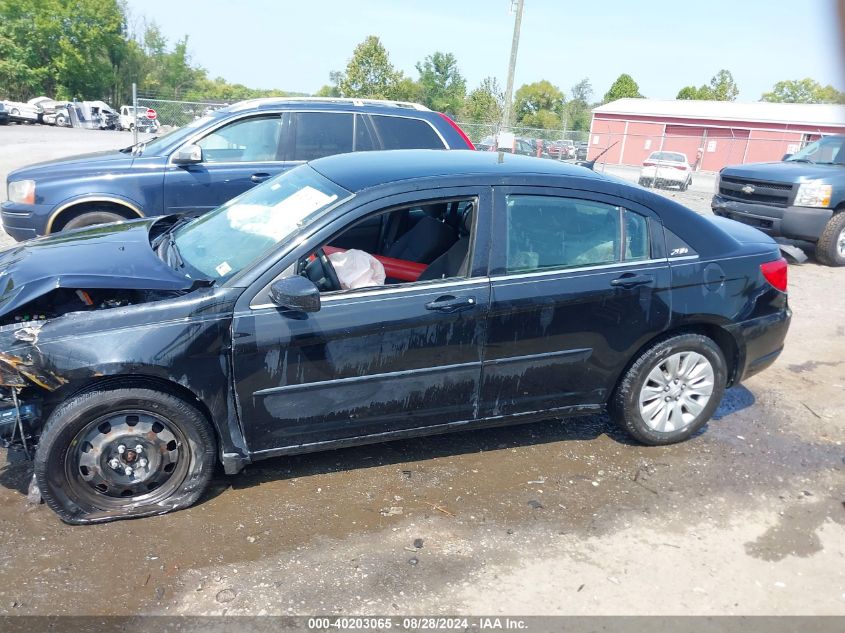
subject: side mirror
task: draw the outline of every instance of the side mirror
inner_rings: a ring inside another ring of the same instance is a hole
[[[200,163],[203,161],[202,150],[197,144],[189,144],[179,149],[174,155],[171,161],[175,164],[184,165]]]
[[[791,153],[787,153],[783,155],[782,160],[783,161],[785,161],[790,158],[793,154]]]
[[[319,311],[321,306],[319,289],[313,282],[302,276],[298,275],[277,280],[271,284],[269,292],[271,301],[280,308],[302,312],[314,312]]]

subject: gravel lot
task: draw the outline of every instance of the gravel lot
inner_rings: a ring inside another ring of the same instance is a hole
[[[0,614],[352,614],[845,614],[845,315],[844,270],[821,267],[811,262],[790,268],[790,300],[795,314],[785,351],[774,367],[728,392],[714,421],[701,433],[684,444],[656,449],[635,445],[600,416],[433,437],[262,462],[235,477],[217,476],[211,493],[196,507],[167,516],[77,528],[65,526],[44,506],[27,506],[23,493],[30,471],[28,464],[0,456]],[[21,165],[55,156],[127,145],[130,134],[9,125],[0,129],[0,176]],[[706,214],[713,183],[702,174],[689,192],[664,193]],[[607,171],[636,179],[636,170],[607,167]]]

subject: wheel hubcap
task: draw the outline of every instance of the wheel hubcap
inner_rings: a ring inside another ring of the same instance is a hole
[[[668,432],[680,430],[687,427],[695,421],[706,406],[712,396],[714,384],[714,372],[711,363],[702,355],[695,352],[680,352],[670,356],[662,361],[650,371],[641,390],[639,398],[639,411],[643,420],[649,428],[659,432]]]
[[[840,257],[845,257],[845,228],[839,234],[837,241],[837,252]]]
[[[72,443],[66,461],[68,480],[80,495],[100,506],[111,506],[166,496],[178,485],[184,475],[187,459],[184,436],[163,417],[144,411],[124,411],[104,416],[93,421],[80,431]]]

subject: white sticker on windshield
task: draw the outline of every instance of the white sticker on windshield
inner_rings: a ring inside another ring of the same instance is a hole
[[[280,241],[295,230],[301,220],[314,211],[329,204],[338,198],[336,194],[328,195],[310,186],[306,186],[272,206],[253,204],[237,203],[227,210],[227,217],[232,228],[245,232],[270,238],[276,242]]]
[[[232,269],[229,263],[224,261],[215,268],[216,271],[219,276],[222,277],[229,273]]]

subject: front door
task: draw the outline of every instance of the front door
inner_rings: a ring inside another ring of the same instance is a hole
[[[389,436],[416,428],[447,425],[476,418],[490,285],[486,275],[486,248],[479,255],[471,246],[464,276],[323,293],[319,312],[293,314],[268,303],[261,291],[236,309],[233,327],[235,381],[248,444],[251,453],[380,434]],[[475,196],[475,204],[487,208],[476,215],[471,237],[473,244],[479,231],[489,232],[489,194]],[[343,233],[335,231],[331,238],[306,244],[280,265],[291,266],[282,276],[296,270],[294,263]],[[372,215],[358,212],[345,228],[371,219]]]
[[[645,209],[631,210],[609,196],[543,188],[498,188],[495,198],[494,237],[505,247],[497,250],[491,278],[492,292],[481,396],[482,416],[490,417],[604,403],[624,366],[638,348],[667,327],[670,314],[668,265],[654,254],[663,252],[653,235],[660,235],[657,217]]]
[[[201,211],[211,210],[295,164],[281,160],[280,147],[284,129],[283,118],[279,113],[236,120],[214,130],[196,142],[203,151],[203,162],[187,165],[176,165],[169,162],[165,170],[164,187],[166,213],[182,213],[196,210]]]

